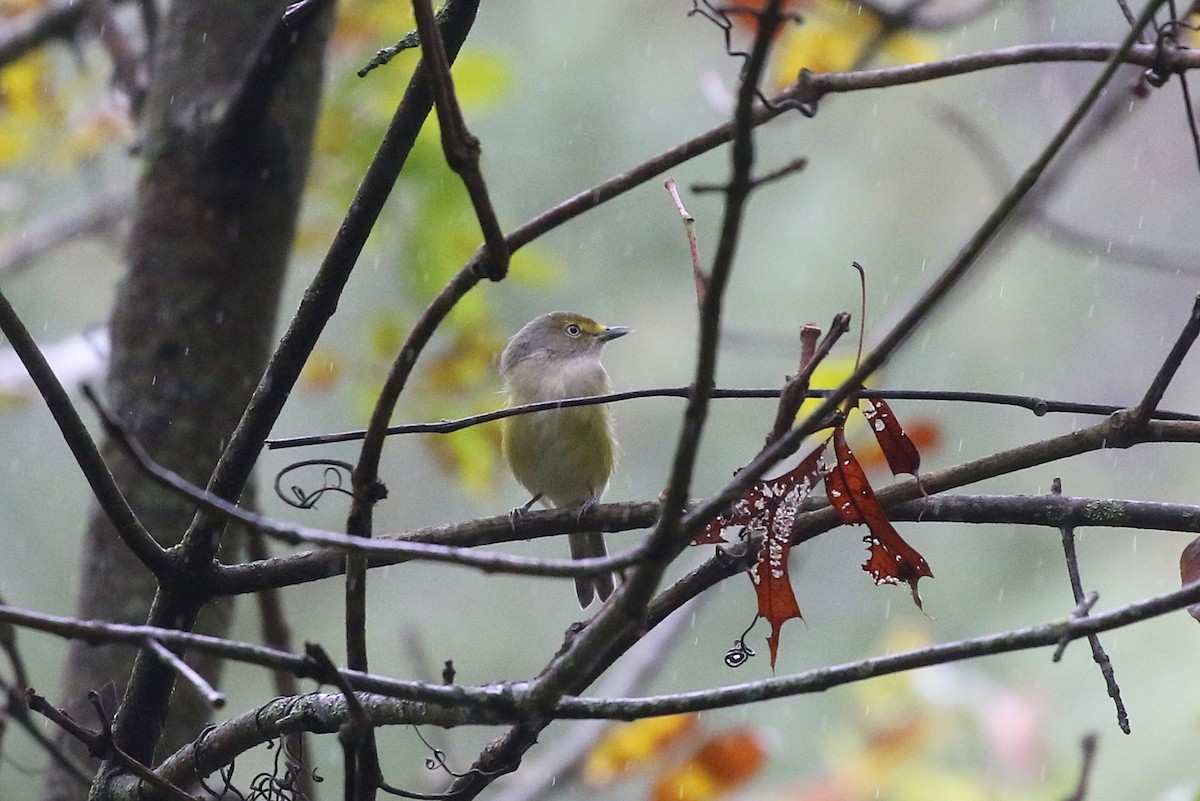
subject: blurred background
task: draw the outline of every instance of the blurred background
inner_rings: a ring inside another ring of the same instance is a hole
[[[1041,151],[1102,67],[1097,64],[1033,64],[904,87],[825,97],[814,119],[788,113],[758,131],[760,174],[805,156],[808,168],[753,194],[728,294],[717,385],[776,388],[796,366],[798,327],[860,308],[855,259],[867,268],[866,343],[885,332],[971,235],[1018,173]],[[1091,799],[1191,799],[1200,795],[1200,685],[1186,678],[1200,656],[1200,628],[1182,613],[1104,635],[1133,723],[1125,736],[1085,643],[1074,643],[1056,665],[1047,649],[931,669],[809,696],[704,714],[689,738],[752,729],[768,756],[740,797],[780,799],[1050,799],[1068,795],[1079,772],[1081,737],[1100,734]],[[967,280],[873,381],[877,387],[1011,392],[1079,402],[1135,404],[1188,317],[1197,289],[1197,165],[1177,79],[1140,97],[1132,69],[1109,85],[1110,114],[1031,209],[995,242]],[[741,61],[726,56],[720,29],[690,12],[691,1],[538,2],[485,3],[454,74],[505,229],[728,119]],[[636,330],[605,353],[615,389],[687,385],[693,370],[696,308],[686,236],[661,180],[654,180],[547,234],[517,255],[509,281],[481,285],[457,310],[425,355],[395,422],[447,419],[500,406],[494,359],[508,334],[542,311],[569,309]],[[1063,618],[1074,607],[1056,529],[924,523],[896,526],[932,565],[921,614],[902,587],[876,587],[864,571],[861,532],[841,528],[793,550],[792,575],[805,620],[784,625],[777,675]],[[385,369],[419,311],[480,241],[460,182],[444,167],[436,135],[426,131],[274,436],[307,435],[362,427]],[[47,49],[0,72],[0,250],[20,248],[36,226],[79,207],[119,209],[138,178],[131,125],[107,86],[106,57],[91,46]],[[397,677],[436,680],[448,658],[466,685],[535,675],[580,615],[568,583],[428,565],[377,570],[370,589],[373,669]],[[88,490],[46,411],[6,349],[0,356],[0,592],[11,605],[70,616]],[[326,109],[282,316],[289,318],[330,240],[414,64],[411,53],[361,79],[354,71],[412,27],[402,2],[344,1],[327,76]],[[107,312],[123,268],[119,222],[0,274],[5,292],[72,384],[100,373]],[[391,494],[378,510],[377,531],[396,532],[501,513],[527,500],[497,457],[498,429],[486,425],[453,435],[393,437],[381,472]],[[1009,0],[952,27],[900,34],[877,54],[882,65],[1037,42],[1120,41],[1128,27],[1117,4]],[[971,487],[970,492],[1041,494],[1061,475],[1065,495],[1195,503],[1196,448],[1165,444],[1089,455]],[[746,639],[761,655],[735,671],[722,658],[755,614],[753,587],[741,577],[721,584],[689,615],[645,693],[693,690],[769,677],[762,621]],[[925,430],[923,469],[937,469],[1072,430],[1093,420],[963,404],[895,402],[901,422]],[[1078,531],[1082,581],[1105,609],[1175,588],[1184,534],[1107,529]],[[622,456],[605,501],[653,500],[665,484],[683,401],[651,398],[613,407]],[[692,492],[706,496],[757,452],[774,416],[774,401],[714,401]],[[801,59],[818,70],[849,69],[873,22],[853,3],[808,6],[809,24],[780,41],[779,76]],[[288,508],[268,491],[274,474],[301,457],[355,458],[354,445],[265,452],[258,472],[265,512],[311,526],[341,529],[346,505],[331,495],[308,513]],[[296,635],[341,654],[341,582],[332,580],[285,592]],[[674,170],[707,263],[718,235],[721,198],[689,188],[726,179],[728,154],[724,147]],[[439,790],[444,778],[425,769],[426,747],[409,727],[381,733],[385,772],[393,785]],[[15,729],[4,739],[0,798],[29,798],[46,757]],[[65,644],[41,634],[18,634],[37,689],[54,695]],[[596,788],[557,787],[553,797],[647,798],[669,755],[639,773]],[[268,674],[234,664],[226,670],[229,717],[272,696]],[[495,730],[423,732],[462,771]],[[1200,367],[1192,357],[1170,387],[1163,408],[1195,412]],[[341,754],[333,737],[320,739],[315,753],[322,775],[338,774]],[[547,540],[505,547],[520,554],[563,556],[562,542]],[[258,639],[253,605],[241,599],[237,637]],[[930,20],[976,4],[929,2]],[[709,556],[707,548],[684,555],[675,576]],[[553,725],[529,760],[572,727]],[[850,336],[836,356],[854,358]],[[612,535],[619,548],[640,535]]]

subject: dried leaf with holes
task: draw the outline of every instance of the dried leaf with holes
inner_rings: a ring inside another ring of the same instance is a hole
[[[758,600],[758,615],[767,620],[771,627],[768,641],[772,670],[776,663],[781,627],[787,620],[801,617],[801,611],[795,597],[788,570],[792,531],[802,503],[815,489],[821,478],[821,459],[825,448],[823,444],[804,458],[795,468],[776,478],[757,482],[726,513],[711,521],[695,540],[694,544],[726,542],[723,535],[727,529],[739,528],[742,536],[762,533],[763,541],[756,563],[750,574]]]
[[[881,399],[864,399],[866,406],[862,411],[867,420],[893,475],[906,473],[918,476],[921,456],[916,446],[902,427],[887,403]]]
[[[845,524],[867,524],[870,533],[863,539],[869,546],[869,556],[863,567],[877,583],[897,584],[903,582],[910,586],[914,603],[921,609],[922,603],[918,589],[919,578],[934,576],[922,555],[907,544],[888,520],[873,491],[861,466],[846,442],[843,428],[839,426],[834,431],[833,440],[836,461],[826,478],[826,495]]]

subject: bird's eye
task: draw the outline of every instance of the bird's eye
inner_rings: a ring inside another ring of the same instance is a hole
[[[565,331],[569,337],[575,338],[579,337],[581,333],[581,328],[577,325],[572,323],[567,326]]]

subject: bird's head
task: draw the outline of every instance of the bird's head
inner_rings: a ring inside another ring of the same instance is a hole
[[[629,333],[631,329],[621,326],[605,326],[581,314],[569,312],[550,312],[534,319],[522,327],[509,341],[501,356],[501,372],[506,372],[515,365],[530,359],[541,359],[554,360],[593,356],[598,359],[601,349],[606,342]]]

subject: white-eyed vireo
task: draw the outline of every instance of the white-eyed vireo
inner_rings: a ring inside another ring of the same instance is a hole
[[[523,509],[540,500],[548,506],[585,508],[598,501],[606,487],[615,462],[615,440],[607,405],[588,405],[503,418],[503,452],[515,478],[534,495]],[[608,376],[600,361],[603,344],[629,332],[628,327],[606,327],[585,316],[566,312],[553,312],[539,316],[525,325],[510,339],[500,357],[500,371],[509,406],[608,393],[610,388]],[[596,595],[604,601],[615,588],[614,575],[607,573],[574,580],[581,608],[588,606]],[[601,532],[569,534],[571,558],[604,557],[607,552]]]

